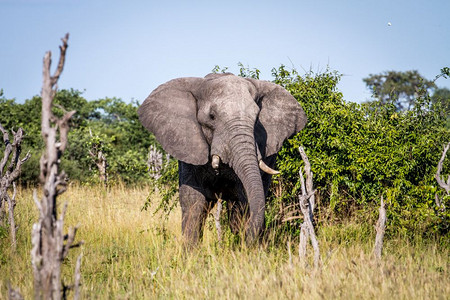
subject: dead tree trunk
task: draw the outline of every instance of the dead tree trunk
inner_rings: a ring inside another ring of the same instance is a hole
[[[103,141],[99,141],[92,144],[92,149],[89,149],[89,153],[90,155],[93,159],[96,165],[99,172],[99,179],[101,183],[103,183],[106,189],[108,185],[108,178],[107,173],[108,163],[105,155],[102,150]],[[89,129],[90,134],[91,138],[94,138],[93,134],[92,136],[92,131]]]
[[[300,154],[305,164],[306,184],[301,167],[299,173],[302,193],[299,197],[300,206],[304,221],[301,227],[299,247],[299,258],[306,264],[306,250],[308,241],[309,239],[314,250],[314,267],[316,270],[320,267],[321,261],[319,245],[315,232],[313,222],[313,214],[315,206],[315,197],[314,199],[315,190],[313,190],[313,175],[309,161],[303,148],[300,145],[299,150]]]
[[[44,191],[40,202],[35,191],[34,196],[35,203],[39,210],[39,221],[32,226],[32,248],[31,252],[34,280],[35,299],[61,299],[68,287],[61,283],[61,265],[64,259],[68,255],[69,249],[80,245],[81,243],[73,244],[77,228],[70,228],[69,233],[65,236],[63,232],[63,226],[67,203],[63,208],[59,218],[57,211],[57,197],[66,190],[66,176],[64,172],[59,170],[60,159],[67,146],[67,138],[69,127],[69,121],[75,111],[68,112],[60,119],[53,115],[52,110],[53,100],[56,94],[57,82],[64,66],[65,56],[67,47],[68,33],[62,40],[63,44],[60,48],[60,57],[58,66],[53,76],[50,75],[51,57],[51,52],[46,53],[43,64],[43,85],[41,94],[42,100],[42,134],[45,144],[45,150],[40,160],[40,180]]]
[[[445,192],[447,196],[450,195],[450,175],[448,175],[447,180],[446,182],[444,178],[441,174],[442,169],[445,158],[448,150],[449,150],[450,146],[450,141],[444,148],[441,158],[438,163],[437,170],[435,177],[439,185]],[[440,211],[444,212],[446,208],[445,209],[445,205],[443,202],[443,197],[439,198],[438,194],[435,194],[435,201],[437,206]]]
[[[11,245],[14,252],[16,249],[16,228],[14,216],[14,211],[16,204],[16,188],[15,181],[18,177],[20,173],[22,164],[28,160],[32,156],[28,153],[24,158],[20,159],[21,149],[21,145],[23,137],[23,131],[20,127],[17,132],[12,131],[14,138],[12,145],[10,142],[8,132],[0,125],[0,130],[3,136],[3,141],[5,145],[4,157],[0,162],[0,224],[4,224],[6,209],[6,202],[8,205],[9,221],[11,240]],[[13,194],[11,198],[7,191],[11,184],[13,184]],[[11,155],[10,163],[6,166],[10,157]]]
[[[383,200],[383,196],[381,196],[381,201],[379,211],[379,217],[375,227],[376,231],[376,236],[375,240],[374,249],[373,251],[375,256],[377,260],[381,259],[383,245],[383,241],[385,232],[386,214],[385,204]]]

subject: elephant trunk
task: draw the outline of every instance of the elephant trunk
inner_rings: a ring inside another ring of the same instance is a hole
[[[253,132],[253,126],[249,125],[236,131],[240,135],[233,136],[230,141],[229,148],[230,157],[229,164],[233,169],[241,181],[245,190],[248,202],[248,208],[250,216],[247,224],[246,233],[246,238],[249,243],[255,241],[261,233],[264,227],[265,199],[265,195],[257,157],[256,148]]]

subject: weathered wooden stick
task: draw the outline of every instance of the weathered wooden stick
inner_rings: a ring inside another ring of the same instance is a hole
[[[14,211],[16,204],[16,197],[17,191],[15,182],[13,182],[13,196],[11,197],[10,198],[8,194],[6,194],[9,208],[9,220],[11,239],[11,244],[13,251],[16,251],[16,243],[17,245],[16,236],[16,228],[14,216]]]
[[[12,146],[9,140],[9,136],[7,131],[3,128],[1,124],[0,125],[0,131],[1,131],[3,136],[3,140],[5,145],[4,157],[3,158],[0,162],[0,176],[2,176],[3,178],[4,168],[10,155],[12,151]]]
[[[21,145],[24,134],[22,128],[19,128],[15,133],[12,129],[13,137],[13,143],[10,142],[8,132],[0,125],[0,131],[2,132],[3,140],[5,147],[4,155],[0,163],[0,224],[3,224],[6,213],[6,203],[8,203],[8,210],[9,216],[8,220],[10,227],[11,242],[12,250],[16,251],[16,228],[14,216],[14,211],[16,204],[16,188],[15,181],[19,176],[22,164],[26,162],[31,156],[29,152],[27,154],[24,158],[20,159],[21,149]],[[8,190],[12,183],[13,185],[13,196],[9,197]],[[9,157],[11,157],[9,165],[7,165]]]
[[[74,295],[73,299],[75,300],[79,300],[81,297],[81,293],[80,289],[81,283],[81,264],[82,254],[80,254],[77,259],[75,270],[74,287]]]
[[[379,211],[379,216],[378,220],[376,224],[376,236],[375,240],[374,249],[373,251],[375,256],[377,260],[381,259],[383,244],[383,242],[385,231],[386,215],[385,204],[383,200],[383,196],[381,196],[381,201]]]
[[[299,257],[304,263],[305,266],[306,264],[307,244],[309,239],[309,235],[307,227],[307,223],[303,222],[300,229],[300,233],[299,250]]]
[[[289,239],[287,242],[288,258],[289,266],[292,267],[293,267],[293,260],[291,248],[291,243]]]
[[[311,170],[311,166],[308,158],[302,146],[299,146],[299,151],[303,161],[305,162],[306,185],[306,191],[310,194],[313,190],[313,174]],[[313,213],[315,209],[315,193],[312,193],[312,194],[308,199],[310,207],[310,218],[313,219]]]
[[[216,210],[214,213],[215,224],[217,233],[218,241],[221,242],[222,240],[222,230],[220,222],[220,217],[222,209],[222,194],[218,195],[217,194],[215,195],[217,199]]]
[[[444,148],[442,155],[438,163],[437,170],[435,177],[440,187],[445,191],[447,195],[450,195],[450,174],[449,174],[446,182],[443,177],[442,175],[441,177],[441,173],[444,161],[448,150],[449,150],[450,146],[450,141]],[[445,211],[445,205],[436,193],[435,196],[435,202],[440,211]]]
[[[109,166],[105,155],[101,149],[100,145],[101,145],[101,141],[99,145],[93,144],[91,149],[89,149],[89,153],[90,155],[93,159],[96,165],[99,172],[99,177],[100,183],[101,181],[106,189],[108,186],[108,177],[107,170],[108,166]],[[91,129],[89,129],[90,135],[92,138],[93,136]]]
[[[316,270],[320,267],[321,263],[320,250],[313,224],[313,211],[315,207],[314,198],[315,190],[313,190],[313,184],[311,168],[309,161],[303,148],[300,145],[299,150],[300,154],[305,164],[306,183],[303,175],[302,168],[300,168],[299,173],[301,188],[301,195],[299,195],[299,202],[302,213],[304,217],[304,221],[301,227],[299,247],[299,257],[306,264],[306,251],[308,238],[310,240],[314,251],[314,266]]]

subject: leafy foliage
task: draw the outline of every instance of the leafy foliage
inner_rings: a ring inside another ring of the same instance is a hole
[[[446,88],[437,88],[434,92],[431,98],[432,104],[438,107],[443,113],[445,117],[446,115],[446,127],[450,129],[450,89]]]
[[[109,176],[115,181],[121,181],[127,183],[145,182],[148,178],[147,167],[145,159],[149,146],[156,143],[155,138],[140,124],[137,114],[137,108],[140,103],[135,102],[128,104],[117,98],[108,98],[92,101],[87,101],[78,90],[62,90],[57,93],[55,100],[56,106],[54,110],[55,115],[60,116],[66,111],[74,110],[78,111],[71,120],[69,136],[69,146],[62,159],[62,166],[72,180],[88,183],[98,182],[98,171],[93,160],[88,151],[93,149],[102,150],[106,157],[109,165]],[[21,179],[24,184],[32,184],[37,183],[39,168],[39,159],[43,143],[40,135],[41,109],[41,100],[37,95],[21,104],[9,99],[0,98],[0,117],[6,128],[15,128],[22,126],[26,134],[23,145],[24,149],[30,149],[33,155],[29,162],[24,166]]]
[[[277,180],[285,185],[281,198],[284,203],[293,203],[297,201],[296,195],[299,188],[298,171],[302,163],[298,150],[298,145],[303,145],[310,160],[323,214],[344,217],[353,211],[364,209],[375,212],[381,195],[385,195],[390,226],[404,232],[413,229],[431,232],[449,232],[449,214],[437,212],[433,197],[437,191],[434,175],[443,144],[450,140],[450,131],[445,128],[443,114],[433,106],[425,86],[417,90],[419,97],[415,99],[413,109],[409,111],[399,112],[395,101],[388,99],[362,104],[345,102],[342,95],[336,88],[340,78],[339,73],[327,72],[320,74],[307,73],[303,78],[295,70],[289,71],[282,66],[273,70],[275,82],[285,87],[302,105],[309,119],[306,128],[290,140],[286,142],[278,157],[278,166],[283,176]],[[446,171],[450,165],[447,161]]]
[[[368,77],[363,79],[369,89],[373,92],[375,97],[384,104],[384,103],[393,102],[398,110],[411,109],[414,105],[415,99],[419,89],[423,88],[423,89],[428,90],[435,87],[434,81],[427,80],[415,70],[403,72],[390,71],[379,74],[370,74]]]

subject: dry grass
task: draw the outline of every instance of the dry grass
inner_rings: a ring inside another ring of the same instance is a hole
[[[316,272],[303,269],[295,257],[291,266],[285,244],[274,245],[253,249],[226,244],[222,246],[217,243],[213,229],[206,230],[204,242],[196,251],[185,253],[180,244],[180,211],[173,213],[167,221],[149,212],[140,210],[148,194],[148,188],[130,188],[116,187],[107,192],[97,187],[84,187],[72,186],[59,199],[69,203],[66,224],[70,225],[81,224],[76,240],[85,240],[85,245],[80,249],[74,249],[63,266],[65,283],[71,283],[76,258],[79,252],[83,251],[82,272],[82,287],[83,299],[150,299],[154,298],[197,299],[297,299],[301,298],[350,299],[446,299],[450,293],[450,269],[448,245],[419,241],[414,243],[399,239],[386,239],[385,254],[379,265],[374,261],[371,251],[372,244],[371,236],[365,232],[372,227],[353,224],[320,228],[318,234],[323,260],[323,268]],[[17,215],[18,231],[18,252],[14,255],[10,249],[8,236],[3,233],[0,240],[0,299],[6,299],[7,283],[19,288],[27,300],[33,298],[32,275],[30,260],[30,228],[36,217],[31,190],[22,190],[18,195]],[[293,246],[292,251],[295,256],[297,251]]]

